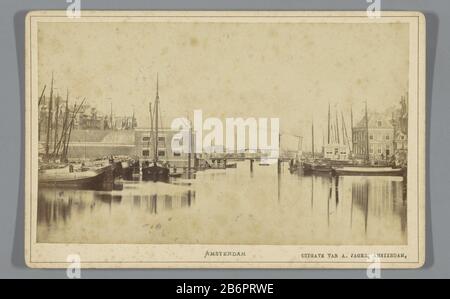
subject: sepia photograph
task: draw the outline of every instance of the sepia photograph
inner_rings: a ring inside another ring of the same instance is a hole
[[[386,268],[420,267],[424,263],[425,151],[425,32],[423,14],[411,12],[384,12],[383,17],[370,17],[364,12],[131,12],[84,11],[82,16],[68,17],[65,11],[37,11],[28,14],[26,44],[26,242],[25,259],[30,267],[44,268],[63,267],[69,262],[67,256],[79,255],[84,266],[94,268],[126,267],[137,268],[364,268],[375,259]]]

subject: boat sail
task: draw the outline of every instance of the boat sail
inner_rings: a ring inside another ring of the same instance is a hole
[[[154,130],[151,131],[154,133],[153,143],[154,141],[154,157],[151,165],[148,160],[142,168],[142,179],[148,181],[161,182],[165,182],[169,181],[169,176],[170,172],[169,168],[162,164],[159,160],[159,123],[158,125],[159,117],[159,81],[158,77],[157,75],[156,94],[154,109],[154,114],[155,114],[154,121],[152,116],[151,117],[152,128],[153,126],[153,120],[154,122]],[[153,114],[150,112],[151,115]]]

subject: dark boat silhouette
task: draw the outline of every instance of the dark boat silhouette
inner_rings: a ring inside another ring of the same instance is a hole
[[[332,169],[333,175],[338,176],[404,176],[404,169],[399,168],[387,167],[379,166],[381,167],[373,166],[369,167],[365,166],[349,166],[345,167],[337,167]]]
[[[39,186],[49,187],[68,188],[86,189],[99,190],[112,189],[114,182],[114,177],[111,165],[96,168],[74,169],[72,165],[65,167],[56,169],[40,170],[39,173],[38,180]]]
[[[142,168],[142,179],[146,181],[151,181],[158,182],[156,181],[164,182],[168,182],[169,180],[170,171],[169,167],[161,164],[158,158],[158,140],[159,131],[158,127],[159,113],[159,81],[157,77],[157,83],[155,105],[155,126],[153,142],[154,142],[154,158],[152,163],[146,162]],[[151,122],[153,128],[153,120],[152,113],[150,110]]]
[[[169,180],[169,176],[170,172],[168,167],[160,166],[155,163],[153,165],[146,167],[142,169],[142,176],[144,180],[158,182],[156,181],[166,182]]]

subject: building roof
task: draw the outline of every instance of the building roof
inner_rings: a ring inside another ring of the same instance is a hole
[[[71,133],[71,137],[70,141],[73,142],[85,143],[90,142],[111,143],[118,144],[135,144],[135,136],[133,130],[100,130],[92,129],[90,130],[73,130]]]
[[[389,116],[385,114],[379,113],[369,113],[368,116],[369,121],[368,122],[368,127],[372,129],[376,128],[385,129],[392,129],[393,127],[391,118],[390,114]],[[366,118],[364,115],[361,120],[355,125],[355,128],[366,128]]]

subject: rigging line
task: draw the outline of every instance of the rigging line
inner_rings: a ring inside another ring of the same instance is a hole
[[[44,87],[38,102],[38,106],[40,106],[42,101],[45,97],[46,84],[45,86],[44,84]]]

